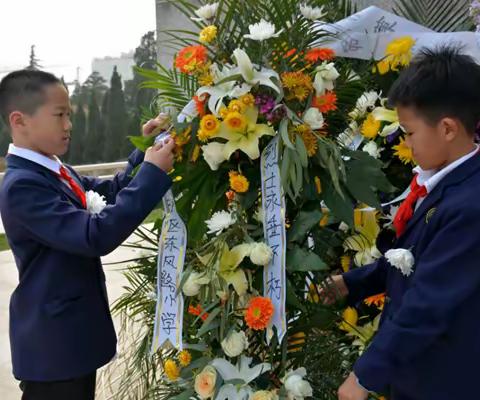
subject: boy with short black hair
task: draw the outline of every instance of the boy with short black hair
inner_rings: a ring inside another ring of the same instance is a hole
[[[100,258],[115,249],[135,230],[158,203],[172,184],[167,174],[173,166],[174,140],[148,149],[145,154],[137,150],[130,155],[127,168],[112,179],[102,179],[80,176],[70,167],[62,163],[58,157],[64,155],[68,149],[71,129],[69,96],[65,87],[58,78],[46,72],[23,70],[8,74],[0,83],[0,114],[10,130],[13,142],[6,157],[7,168],[0,192],[0,210],[4,226],[19,272],[19,283],[10,300],[10,336],[14,377],[22,381],[23,400],[94,400],[96,370],[110,361],[116,353],[116,336],[110,313],[103,271]],[[93,191],[104,197],[108,205],[102,209],[93,210],[86,197],[87,191]],[[148,136],[166,121],[159,117],[143,126],[143,134]],[[131,176],[134,169],[141,164],[135,177]]]
[[[406,134],[406,141],[418,165],[408,196],[401,206],[394,220],[397,238],[391,247],[407,257],[383,258],[371,265],[355,269],[341,276],[334,277],[337,290],[347,296],[350,303],[354,304],[372,295],[386,292],[387,297],[380,328],[372,343],[354,366],[354,371],[339,389],[338,396],[339,400],[362,400],[368,398],[368,391],[386,394],[389,400],[445,400],[478,398],[477,368],[480,357],[480,324],[476,316],[480,314],[480,159],[474,132],[480,117],[480,66],[470,57],[451,47],[442,47],[434,50],[423,50],[400,76],[389,93],[390,103],[397,108],[401,126]]]

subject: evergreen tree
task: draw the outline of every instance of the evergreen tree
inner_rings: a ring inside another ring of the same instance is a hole
[[[35,51],[35,45],[32,45],[31,47],[31,51],[29,60],[29,64],[26,68],[26,69],[31,70],[38,70],[42,68],[40,64],[39,65],[39,61],[36,56]]]
[[[11,142],[11,138],[10,133],[8,128],[4,123],[2,118],[0,118],[0,157],[4,157],[6,155],[8,148],[9,143]]]
[[[94,91],[90,95],[88,107],[87,128],[84,144],[83,161],[85,163],[97,163],[102,162],[103,150],[103,143],[101,131],[102,129],[102,119]]]
[[[76,111],[72,117],[72,122],[73,124],[71,136],[71,141],[68,160],[70,164],[78,165],[84,163],[84,148],[86,136],[86,116],[83,103],[80,103],[77,107]]]
[[[109,162],[113,161],[117,161],[128,156],[124,152],[125,147],[124,143],[127,139],[127,116],[121,78],[117,71],[117,67],[115,67],[112,75],[110,89],[108,99],[108,107],[106,119],[107,123],[107,136],[105,142],[105,148],[104,152],[105,156],[105,161]]]
[[[97,96],[97,102],[100,102],[103,97],[105,93],[108,89],[107,82],[97,71],[93,71],[89,76],[83,85],[86,89],[88,93],[94,91]]]

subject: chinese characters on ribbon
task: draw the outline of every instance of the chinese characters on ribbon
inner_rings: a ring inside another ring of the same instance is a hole
[[[266,243],[271,247],[273,254],[272,261],[265,267],[264,274],[264,296],[270,298],[274,306],[274,314],[271,327],[267,330],[267,337],[269,341],[273,334],[272,328],[275,327],[277,331],[279,341],[281,341],[286,332],[286,315],[285,311],[286,285],[285,260],[286,256],[285,213],[285,202],[281,183],[280,170],[278,165],[279,143],[278,135],[269,144],[263,151],[261,161],[262,189],[262,198],[264,235]]]
[[[182,350],[183,299],[180,291],[178,290],[183,269],[187,241],[187,237],[185,225],[176,211],[174,199],[172,192],[168,191],[163,200],[165,214],[160,237],[157,270],[157,299],[154,332],[151,353],[154,353],[168,341],[177,349]]]

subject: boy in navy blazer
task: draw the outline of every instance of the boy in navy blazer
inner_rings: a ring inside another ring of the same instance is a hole
[[[10,305],[10,337],[14,377],[22,381],[23,400],[94,399],[96,370],[110,361],[116,353],[116,336],[110,313],[103,271],[100,258],[115,249],[135,230],[158,203],[172,184],[167,174],[173,166],[174,140],[148,149],[144,154],[137,150],[130,155],[126,170],[109,180],[80,176],[56,157],[66,154],[69,146],[71,129],[69,96],[65,87],[56,77],[46,72],[21,70],[8,75],[0,82],[0,114],[11,130],[12,140],[7,158],[7,168],[0,192],[0,210],[7,237],[15,258],[19,273],[19,284],[12,295]],[[89,212],[86,193],[91,190],[105,197],[108,206],[94,213]],[[149,136],[162,121],[158,119],[144,124],[144,135]],[[140,164],[137,174],[132,179],[131,172]]]
[[[338,400],[362,400],[367,398],[369,391],[385,394],[389,400],[451,400],[480,398],[477,379],[480,356],[480,199],[480,158],[474,132],[480,119],[480,66],[471,58],[452,48],[443,47],[435,50],[424,50],[401,75],[389,93],[390,103],[397,107],[400,123],[417,164],[409,195],[400,207],[394,221],[397,237],[390,248],[401,252],[410,251],[414,256],[400,261],[400,269],[392,266],[397,263],[384,257],[371,265],[355,269],[335,278],[337,288],[353,305],[371,295],[387,292],[387,299],[380,327],[370,346],[354,365],[353,371],[338,391]],[[404,262],[414,260],[413,270]]]

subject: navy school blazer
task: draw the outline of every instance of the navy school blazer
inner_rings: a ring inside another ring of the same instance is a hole
[[[410,249],[415,259],[414,271],[408,278],[382,258],[371,265],[355,269],[343,275],[349,291],[349,301],[353,304],[371,295],[387,292],[387,300],[383,313],[380,328],[369,347],[353,367],[361,384],[370,390],[389,395],[392,400],[447,400],[480,398],[477,379],[480,355],[480,157],[478,153],[448,174],[423,201],[408,224],[405,233],[392,244],[392,248]]]
[[[105,280],[100,258],[114,250],[139,226],[171,186],[171,181],[167,174],[155,165],[143,161],[144,154],[136,149],[130,156],[126,170],[109,180],[80,176],[67,166],[72,176],[86,191],[93,190],[106,197],[108,206],[99,214],[93,215],[83,208],[77,196],[51,171],[38,164],[14,155],[7,155],[7,169],[0,192],[0,210],[7,237],[14,255],[19,274],[19,283],[10,299],[10,338],[14,376],[19,380],[40,381],[54,381],[70,379],[91,373],[111,360],[116,352],[116,336],[109,309]],[[141,164],[137,174],[132,179],[131,172]]]

